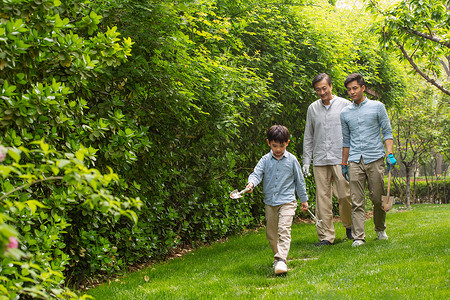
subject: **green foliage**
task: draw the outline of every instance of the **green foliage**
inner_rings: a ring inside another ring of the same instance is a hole
[[[150,259],[166,257],[179,247],[212,241],[263,223],[262,189],[237,201],[228,197],[230,190],[243,187],[258,159],[268,151],[265,141],[265,131],[273,123],[284,123],[292,133],[289,150],[300,157],[306,107],[317,98],[309,83],[318,72],[329,72],[335,79],[335,92],[345,93],[342,83],[348,72],[362,71],[381,100],[388,104],[396,101],[402,81],[389,55],[376,51],[375,41],[363,30],[348,34],[346,28],[348,22],[365,20],[359,16],[344,16],[325,1],[319,1],[321,12],[312,9],[302,1],[292,1],[282,6],[276,1],[128,1],[90,1],[86,0],[46,1],[1,1],[0,19],[0,142],[10,147],[10,168],[26,157],[26,165],[16,170],[4,168],[3,194],[27,184],[4,199],[4,214],[19,234],[22,249],[36,265],[48,267],[58,273],[53,282],[40,285],[43,289],[63,284],[77,285],[88,278],[110,274]],[[311,177],[308,181],[310,200],[314,202],[314,187]],[[42,147],[40,151],[23,149],[34,143]],[[84,168],[76,164],[76,160],[83,162]]]
[[[90,150],[82,147],[74,154],[70,153],[62,154],[42,141],[32,142],[32,149],[21,147],[8,149],[9,158],[0,166],[1,188],[5,193],[0,197],[1,243],[7,237],[14,236],[19,238],[20,244],[19,249],[8,249],[1,262],[2,274],[0,288],[0,296],[12,299],[22,295],[40,298],[77,298],[75,294],[62,287],[64,283],[64,272],[69,265],[74,263],[74,257],[69,255],[71,248],[77,249],[91,246],[84,242],[72,233],[78,229],[72,227],[77,224],[73,216],[92,214],[113,224],[123,215],[137,222],[136,213],[132,210],[139,208],[141,204],[140,200],[115,198],[106,187],[118,181],[118,175],[112,172],[103,175],[96,169],[86,167],[85,160],[88,156]],[[108,249],[104,248],[96,253],[98,257]]]
[[[125,35],[133,36],[141,42],[134,48],[128,64],[114,71],[122,78],[123,112],[147,128],[145,147],[141,147],[136,153],[139,161],[131,167],[122,164],[121,169],[124,176],[135,181],[136,191],[145,202],[136,227],[131,227],[124,224],[116,235],[126,237],[119,251],[128,263],[137,263],[148,257],[164,257],[180,245],[213,240],[237,232],[255,223],[252,213],[253,199],[248,197],[238,202],[231,200],[228,196],[234,185],[242,184],[244,176],[234,174],[233,167],[241,167],[239,160],[244,154],[239,152],[241,129],[252,121],[249,109],[249,104],[264,101],[267,88],[265,79],[255,75],[252,69],[239,64],[241,59],[252,59],[233,55],[232,50],[241,48],[239,39],[229,33],[233,25],[225,18],[214,13],[211,3],[203,2],[198,5],[188,3],[180,4],[140,1],[130,4],[111,4],[110,11],[105,12],[105,24],[121,22],[120,31]]]
[[[262,142],[256,137],[263,137],[268,127],[275,123],[281,123],[289,128],[292,134],[290,150],[299,157],[301,157],[304,122],[308,105],[318,98],[311,86],[311,80],[317,73],[326,72],[332,76],[334,92],[343,97],[348,96],[342,82],[351,72],[359,72],[363,74],[371,89],[376,95],[370,98],[376,98],[390,106],[402,97],[404,89],[404,78],[399,75],[402,71],[392,59],[391,54],[378,50],[377,40],[364,29],[370,24],[367,15],[338,10],[324,1],[316,2],[314,6],[304,5],[295,2],[285,6],[277,5],[276,1],[264,1],[255,3],[237,3],[218,9],[224,10],[240,11],[242,14],[233,14],[232,22],[240,25],[239,32],[244,44],[243,53],[256,58],[246,63],[256,70],[260,77],[270,75],[271,103],[261,102],[254,108],[254,115],[260,117],[253,120],[254,125],[244,133],[252,138],[248,149],[261,149]],[[267,105],[279,109],[266,118]],[[361,26],[354,26],[355,21]],[[248,166],[256,162],[252,161]]]
[[[120,116],[120,110],[115,110],[111,118],[103,119],[89,112],[88,103],[98,84],[105,81],[103,70],[109,66],[117,66],[127,58],[131,49],[131,39],[119,40],[119,34],[113,26],[102,32],[97,31],[101,17],[94,12],[89,1],[2,1],[0,15],[0,71],[0,121],[1,143],[9,148],[9,164],[0,168],[3,177],[0,181],[3,193],[1,197],[1,249],[3,254],[5,240],[15,235],[20,241],[20,250],[9,249],[2,261],[1,296],[13,299],[25,295],[38,298],[76,298],[75,294],[63,288],[67,275],[80,265],[90,265],[89,261],[81,263],[73,253],[87,252],[100,261],[92,264],[92,270],[116,270],[119,263],[110,263],[116,258],[107,243],[96,248],[91,245],[104,240],[84,241],[80,233],[100,226],[105,230],[125,218],[132,224],[137,221],[136,211],[141,202],[127,197],[117,198],[111,191],[118,189],[119,177],[105,164],[99,164],[91,141],[106,132],[112,135],[116,132],[132,135],[128,129],[117,126]],[[23,147],[35,144],[40,145],[40,150],[29,150]],[[133,156],[122,150],[124,156]],[[97,163],[100,169],[91,168]]]
[[[399,49],[399,56],[403,59],[408,61],[414,71],[421,75],[424,79],[438,88],[447,95],[450,95],[450,91],[447,86],[448,85],[450,49],[450,15],[449,13],[450,1],[418,0],[396,1],[394,5],[385,9],[376,0],[368,0],[368,10],[375,16],[376,20],[371,26],[371,30],[377,34],[383,48],[387,49],[394,48]],[[444,68],[447,74],[441,75]]]

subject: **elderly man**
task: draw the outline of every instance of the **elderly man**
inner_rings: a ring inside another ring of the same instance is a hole
[[[324,73],[320,73],[312,79],[312,85],[317,94],[320,99],[314,102],[308,107],[303,146],[303,172],[306,177],[310,175],[309,171],[312,158],[313,158],[313,165],[314,177],[316,185],[316,217],[322,220],[326,226],[317,227],[317,233],[320,241],[314,245],[319,246],[334,244],[335,238],[335,230],[333,224],[333,206],[332,199],[333,191],[337,197],[339,205],[339,213],[348,238],[352,240],[351,229],[351,202],[349,184],[344,178],[341,172],[340,164],[342,159],[342,133],[340,121],[340,114],[343,108],[352,103],[345,99],[333,95],[332,90],[332,82],[330,76]]]
[[[367,180],[370,198],[373,204],[373,218],[378,239],[387,239],[385,219],[387,214],[382,208],[381,201],[384,190],[384,162],[385,150],[382,144],[384,139],[387,151],[386,160],[388,168],[392,168],[396,161],[393,155],[393,137],[390,122],[384,104],[378,101],[370,100],[363,95],[366,88],[364,79],[358,72],[347,76],[344,84],[353,103],[342,110],[340,117],[341,121],[343,138],[342,159],[342,173],[350,182],[352,205],[352,232],[354,239],[352,246],[356,247],[365,243],[365,186]],[[382,141],[381,132],[383,135]]]

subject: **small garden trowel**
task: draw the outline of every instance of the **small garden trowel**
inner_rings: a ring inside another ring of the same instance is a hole
[[[230,194],[230,198],[235,199],[241,198],[243,195],[243,194],[247,193],[250,189],[247,188],[239,192],[237,189],[231,192]]]
[[[387,194],[386,196],[382,196],[382,209],[386,212],[388,212],[392,207],[393,202],[394,198],[393,196],[390,196],[391,177],[391,171],[389,171],[388,178],[388,183]]]

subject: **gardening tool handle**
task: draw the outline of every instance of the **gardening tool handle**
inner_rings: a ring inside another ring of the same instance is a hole
[[[241,193],[241,195],[248,192],[250,189],[249,188],[245,188],[245,189],[239,192],[240,195]]]
[[[311,216],[312,216],[313,220],[317,221],[317,219],[314,214],[313,214],[309,208],[307,209],[309,210],[307,210]]]
[[[391,172],[389,169],[388,174],[388,182],[387,195],[388,200],[390,195],[391,177]]]

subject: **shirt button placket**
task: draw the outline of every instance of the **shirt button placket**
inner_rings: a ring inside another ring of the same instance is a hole
[[[274,197],[276,197],[277,193],[276,187],[277,189],[277,184],[279,176],[279,166],[280,162],[278,159],[277,163],[276,178],[275,188],[274,193]]]

